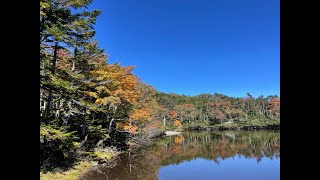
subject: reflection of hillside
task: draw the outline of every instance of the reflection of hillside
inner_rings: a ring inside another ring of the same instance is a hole
[[[256,158],[258,162],[262,157],[267,157],[271,158],[275,156],[278,157],[280,156],[280,132],[275,132],[258,131],[254,132],[216,132],[212,133],[204,132],[193,132],[183,133],[179,138],[183,139],[181,143],[177,143],[177,137],[171,137],[163,139],[158,143],[163,145],[158,147],[158,151],[164,152],[161,158],[162,165],[174,164],[178,164],[186,160],[190,160],[201,157],[207,159],[216,161],[220,158],[222,159],[235,156],[236,155],[241,155],[248,158]]]
[[[271,158],[280,156],[280,132],[262,131],[251,132],[235,131],[230,131],[228,132],[185,132],[179,136],[166,137],[159,140],[153,145],[147,149],[143,150],[138,153],[133,154],[133,153],[123,155],[115,168],[102,170],[104,174],[101,179],[106,179],[106,175],[110,179],[114,179],[118,178],[119,180],[126,179],[157,179],[158,172],[161,167],[171,164],[178,164],[184,161],[189,161],[198,158],[203,158],[219,162],[219,160],[238,155],[241,155],[247,158],[256,158],[258,162],[263,157],[267,157]],[[85,179],[100,179],[99,177],[93,176]]]

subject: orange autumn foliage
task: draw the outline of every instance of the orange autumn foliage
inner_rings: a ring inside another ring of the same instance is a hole
[[[162,124],[158,121],[150,121],[146,124],[145,129],[150,129],[148,130],[153,129],[158,129],[162,127]]]
[[[272,98],[270,102],[271,109],[269,109],[273,112],[276,112],[280,110],[280,98]]]
[[[150,114],[144,109],[136,109],[138,110],[134,110],[131,114],[129,118],[132,121],[139,121],[150,120],[151,118]]]
[[[130,127],[129,123],[125,122],[127,123],[116,123],[116,127],[118,130],[125,131],[129,129]]]
[[[94,83],[96,94],[91,93],[90,96],[96,98],[96,103],[105,105],[108,104],[109,99],[105,98],[111,97],[115,97],[119,98],[122,103],[127,102],[125,103],[135,104],[138,97],[140,93],[136,90],[138,83],[139,79],[130,72],[135,68],[131,66],[123,67],[118,64],[107,64],[100,66],[97,70],[91,71],[91,75],[101,82],[97,87]]]
[[[57,64],[57,69],[66,70],[71,70],[72,68],[72,60],[70,51],[66,49],[61,49],[57,50],[57,55],[58,59]]]
[[[179,127],[183,125],[181,123],[180,120],[174,120],[173,125],[174,126]]]
[[[175,139],[175,143],[177,144],[181,144],[183,140],[183,136],[177,136]]]
[[[127,122],[123,123],[117,123],[116,125],[117,129],[122,131],[126,131],[132,134],[136,134],[138,130],[138,127],[135,125],[131,125]]]
[[[174,118],[176,118],[178,115],[177,111],[173,110],[171,110],[170,112],[169,110],[169,114],[168,112],[169,116],[170,116]]]
[[[132,134],[136,134],[138,130],[138,126],[134,125],[132,125],[129,130],[130,133]]]

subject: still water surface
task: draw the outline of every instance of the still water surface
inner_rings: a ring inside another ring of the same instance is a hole
[[[96,168],[86,173],[82,179],[93,180],[107,179],[112,180],[174,180],[255,180],[280,180],[280,131],[223,131],[221,132],[184,132],[180,135],[161,138],[157,140],[149,147],[135,153],[134,152],[122,154],[113,168]]]

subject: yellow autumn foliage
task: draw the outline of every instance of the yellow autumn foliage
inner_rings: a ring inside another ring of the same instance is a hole
[[[178,127],[182,126],[181,121],[179,120],[174,120],[173,125],[174,126]]]
[[[127,131],[132,134],[136,134],[138,129],[139,128],[135,125],[131,125],[127,122],[123,122],[125,123],[117,123],[116,125],[117,129],[123,131]]]
[[[150,120],[151,118],[150,114],[144,109],[136,109],[138,110],[133,110],[133,111],[130,116],[129,119],[133,121],[139,121]]]
[[[101,104],[102,103],[102,99],[96,99],[95,103],[97,104]]]
[[[181,144],[183,140],[183,136],[177,136],[175,139],[175,143],[177,144]]]
[[[99,98],[96,92],[85,92],[90,96],[95,98]]]
[[[139,96],[139,92],[137,89],[138,82],[139,80],[136,76],[131,73],[134,67],[129,66],[123,67],[118,64],[104,64],[106,65],[99,66],[99,68],[91,72],[91,74],[96,80],[101,81],[106,81],[101,84],[95,87],[97,95],[97,99],[101,98],[101,100],[95,102],[97,103],[105,105],[110,102],[104,101],[102,98],[111,97],[116,97],[120,98],[121,102],[125,103],[136,104],[136,100]]]

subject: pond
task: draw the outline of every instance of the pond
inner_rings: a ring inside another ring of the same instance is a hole
[[[121,154],[113,168],[95,168],[87,172],[82,179],[93,180],[107,179],[112,180],[174,180],[236,180],[276,180],[280,179],[280,131],[227,131],[211,132],[203,131],[201,132],[184,132],[180,135],[160,138],[155,141],[152,145],[137,152],[129,152]]]

